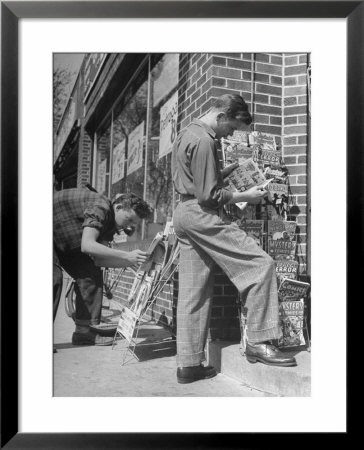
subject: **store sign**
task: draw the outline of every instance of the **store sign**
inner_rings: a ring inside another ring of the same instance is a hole
[[[89,55],[89,56],[85,64],[84,77],[84,100],[85,102],[99,73],[107,55],[106,53],[93,53]]]
[[[159,152],[159,159],[166,155],[172,151],[172,147],[176,139],[177,135],[177,127],[178,105],[178,90],[165,104],[164,104],[160,110],[160,129]]]
[[[143,151],[144,129],[144,121],[136,127],[128,136],[128,152],[127,173],[128,175],[132,173],[142,167],[143,161]]]
[[[153,107],[157,106],[162,99],[170,92],[175,88],[178,82],[179,54],[166,54],[157,64],[152,70],[153,88]]]
[[[125,140],[124,140],[118,144],[113,150],[113,161],[112,180],[112,184],[114,184],[121,180],[124,176],[125,156]]]
[[[106,174],[107,168],[106,163],[107,165],[107,161],[105,158],[98,166],[97,176],[96,185],[96,189],[100,194],[104,193],[106,184]]]
[[[61,151],[71,131],[73,126],[76,119],[76,105],[74,101],[70,100],[66,110],[65,114],[62,119],[61,125],[57,133],[56,141],[55,146],[55,159],[57,158]]]

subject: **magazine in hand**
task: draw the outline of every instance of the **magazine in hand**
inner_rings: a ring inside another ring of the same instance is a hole
[[[230,185],[240,192],[244,192],[248,190],[254,186],[260,185],[267,181],[265,177],[262,172],[252,158],[245,160],[239,160],[239,166],[235,169],[228,175],[227,179]]]

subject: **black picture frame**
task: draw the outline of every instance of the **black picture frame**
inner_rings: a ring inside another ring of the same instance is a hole
[[[239,448],[259,445],[261,438],[270,439],[271,435],[247,434],[242,440],[239,434],[190,434],[111,433],[106,436],[102,433],[18,433],[18,327],[16,320],[18,313],[17,297],[18,291],[18,139],[18,23],[21,18],[234,18],[345,18],[347,22],[347,168],[348,172],[347,201],[347,244],[348,248],[347,269],[347,299],[354,290],[363,273],[363,263],[357,263],[350,257],[352,248],[362,249],[363,211],[363,198],[364,122],[364,1],[178,1],[130,1],[108,2],[97,1],[89,2],[6,1],[1,3],[1,211],[2,215],[1,232],[1,355],[1,448],[18,449],[149,448]],[[345,208],[342,204],[336,213],[342,214]],[[343,120],[338,111],[338,122]]]

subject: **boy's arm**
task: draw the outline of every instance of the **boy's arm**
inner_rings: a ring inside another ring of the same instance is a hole
[[[96,241],[101,233],[95,228],[85,226],[83,229],[81,244],[81,252],[86,254],[94,260],[96,266],[103,267],[116,267],[114,268],[133,266],[141,264],[147,260],[147,253],[138,249],[128,252],[110,248]]]

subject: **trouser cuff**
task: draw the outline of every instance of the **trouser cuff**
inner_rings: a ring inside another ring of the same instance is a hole
[[[268,329],[252,331],[248,329],[247,330],[247,334],[248,342],[254,343],[263,342],[269,340],[279,339],[282,335],[282,331],[280,327],[278,325]]]
[[[186,367],[199,366],[202,362],[206,360],[205,353],[206,352],[202,352],[198,353],[189,355],[178,355],[177,353],[177,366],[180,367]]]

